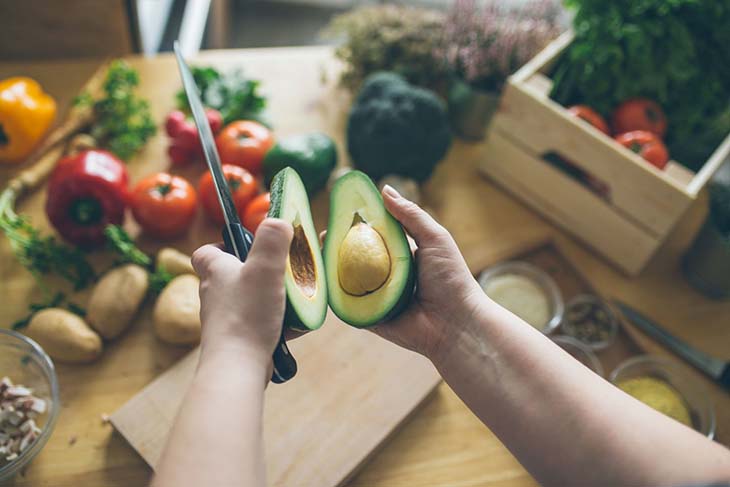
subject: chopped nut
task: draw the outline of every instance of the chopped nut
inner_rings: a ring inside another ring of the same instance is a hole
[[[104,413],[103,412],[100,416],[101,418],[102,424],[108,424],[110,421],[110,417],[108,414]]]
[[[76,436],[72,436],[69,440],[68,442],[69,446],[73,446],[77,441],[77,437]]]
[[[35,418],[46,411],[47,405],[45,400],[33,396],[32,389],[19,385],[14,385],[8,377],[3,377],[0,381],[0,467],[3,460],[9,462],[17,458],[24,451],[29,448],[42,432],[35,422]]]

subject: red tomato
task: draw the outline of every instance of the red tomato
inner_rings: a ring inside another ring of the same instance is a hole
[[[625,101],[616,108],[612,115],[611,123],[614,134],[622,134],[626,132],[641,130],[651,132],[662,138],[665,134],[667,129],[667,119],[660,106],[652,100],[638,98]]]
[[[240,216],[246,206],[254,197],[259,189],[256,180],[249,171],[241,167],[230,165],[223,165],[222,168],[229,185],[234,204]],[[198,186],[198,190],[201,203],[207,215],[216,223],[223,224],[225,220],[223,214],[217,195],[214,183],[210,173],[206,171],[200,179]]]
[[[134,218],[146,232],[157,237],[168,238],[180,235],[188,229],[195,215],[197,199],[193,186],[186,179],[166,173],[158,173],[147,177],[138,182],[131,193],[131,207]]]
[[[610,135],[608,126],[605,120],[598,113],[588,106],[584,105],[576,105],[568,108],[568,112],[574,116],[580,118],[604,133]]]
[[[256,231],[261,222],[266,218],[270,207],[270,193],[267,192],[258,196],[250,202],[243,215],[242,220],[243,226],[255,234]]]
[[[255,175],[261,174],[263,160],[266,153],[274,144],[274,136],[268,128],[254,121],[234,121],[225,127],[216,137],[216,143],[222,163],[240,166],[248,170]]]
[[[618,142],[632,151],[638,154],[650,163],[660,169],[663,169],[667,164],[669,157],[668,151],[663,143],[656,135],[651,132],[638,130],[619,135],[615,138]]]

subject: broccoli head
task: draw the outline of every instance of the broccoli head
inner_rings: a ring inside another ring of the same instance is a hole
[[[365,81],[353,105],[348,119],[347,134],[348,151],[355,166],[376,180],[388,174],[396,174],[422,181],[428,179],[437,163],[445,156],[451,141],[451,134],[445,104],[433,92],[411,85],[400,76],[389,72],[380,72],[369,76]]]

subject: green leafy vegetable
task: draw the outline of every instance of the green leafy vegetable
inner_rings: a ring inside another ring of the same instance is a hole
[[[108,240],[109,247],[118,257],[117,264],[132,263],[147,268],[152,267],[152,259],[137,247],[127,232],[121,227],[117,225],[107,225],[104,232]]]
[[[8,239],[11,247],[19,262],[29,270],[45,294],[49,291],[40,277],[47,274],[55,274],[72,284],[75,290],[83,289],[95,279],[95,272],[81,251],[57,241],[53,236],[43,237],[27,218],[16,214],[13,210],[13,206],[15,199],[15,192],[10,187],[0,195],[0,229]]]
[[[149,289],[155,293],[161,292],[164,287],[172,280],[173,276],[163,268],[154,268],[152,258],[139,249],[126,231],[118,225],[108,225],[105,229],[105,235],[107,236],[109,247],[118,257],[117,264],[121,264],[130,263],[138,265],[147,269],[149,273]]]
[[[225,124],[238,120],[254,120],[267,124],[263,114],[266,104],[266,99],[258,92],[260,81],[246,78],[240,70],[236,70],[229,73],[222,73],[211,67],[192,67],[192,71],[196,84],[200,91],[201,99],[204,105],[219,111]],[[177,107],[184,111],[190,111],[185,90],[180,90],[176,95]]]
[[[700,167],[730,130],[730,28],[730,2],[705,0],[567,0],[568,5],[577,9],[574,21],[575,39],[557,64],[552,74],[554,85],[552,97],[562,105],[587,104],[606,116],[621,102],[631,97],[644,97],[656,100],[668,115],[669,127],[666,141],[673,159],[695,170]]]
[[[139,74],[125,62],[121,60],[115,60],[109,67],[103,87],[104,95],[96,101],[87,93],[80,95],[76,100],[76,104],[88,104],[93,106],[94,116],[90,133],[98,142],[100,147],[106,148],[121,158],[127,160],[140,150],[155,133],[156,128],[151,116],[148,101],[143,99],[136,95],[136,89],[139,84]]]

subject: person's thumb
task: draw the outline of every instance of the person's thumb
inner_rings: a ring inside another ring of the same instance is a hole
[[[283,274],[293,235],[293,230],[292,225],[280,219],[266,218],[259,226],[257,230],[252,248],[247,259],[247,264],[254,264],[261,272],[270,272],[276,274]]]
[[[392,187],[386,184],[382,191],[384,203],[386,208],[396,220],[400,222],[408,233],[413,237],[419,247],[435,246],[448,242],[450,237],[447,231],[439,224],[425,211],[415,203],[405,198]]]
[[[218,245],[212,244],[206,244],[197,249],[193,254],[191,258],[191,262],[194,270],[201,279],[205,279],[216,265],[221,266],[229,266],[239,261],[234,257],[224,252]]]

